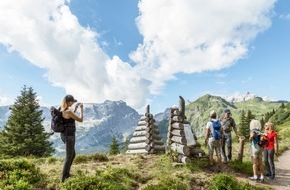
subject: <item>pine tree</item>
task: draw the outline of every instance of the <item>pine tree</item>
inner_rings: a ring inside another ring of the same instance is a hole
[[[129,143],[129,139],[128,136],[124,142],[124,147],[123,152],[125,153],[128,149]]]
[[[279,108],[284,109],[285,108],[285,104],[283,103],[282,103]]]
[[[250,110],[248,110],[247,113],[246,117],[246,121],[248,125],[248,127],[252,119],[255,119],[255,114],[254,116]]]
[[[7,123],[5,124],[4,128],[0,133],[0,155],[3,157],[28,156],[33,155],[31,156],[41,157],[50,156],[53,151],[52,142],[48,142],[49,134],[45,132],[44,127],[42,123],[44,119],[42,116],[42,110],[40,110],[39,102],[38,102],[36,94],[31,87],[24,86],[21,91],[21,95],[16,98],[14,105],[10,108],[11,114],[8,119]]]
[[[249,125],[246,119],[246,114],[244,110],[243,109],[240,116],[240,120],[239,131],[240,135],[244,136],[247,140],[249,136]]]
[[[120,153],[119,149],[119,145],[118,144],[115,136],[113,136],[112,143],[110,146],[110,155],[115,155]]]
[[[262,127],[262,131],[264,131],[264,127],[265,123],[263,116],[260,121]]]

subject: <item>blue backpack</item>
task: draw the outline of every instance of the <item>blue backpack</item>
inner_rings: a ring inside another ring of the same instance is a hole
[[[213,130],[213,136],[215,140],[220,140],[222,138],[221,125],[220,121],[218,120],[214,121],[210,121],[212,122]]]

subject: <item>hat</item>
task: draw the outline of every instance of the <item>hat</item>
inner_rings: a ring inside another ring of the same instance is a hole
[[[231,111],[229,109],[225,109],[224,113],[225,112],[226,113],[231,114]]]
[[[68,102],[77,102],[76,98],[75,100],[74,97],[71,95],[66,95],[65,99],[67,103]]]
[[[216,113],[213,109],[210,113],[210,117],[214,116],[215,114],[216,116]]]

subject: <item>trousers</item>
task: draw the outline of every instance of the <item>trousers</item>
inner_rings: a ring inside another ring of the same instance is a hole
[[[232,158],[232,140],[231,133],[225,133],[224,136],[224,138],[222,138],[222,154],[223,162],[226,163],[227,161],[227,157],[230,161]],[[225,145],[227,148],[227,156],[226,154]]]
[[[66,155],[64,164],[63,168],[62,177],[62,182],[63,182],[70,176],[70,172],[71,166],[75,157],[75,136],[66,136],[65,134],[61,133],[61,138],[64,143],[65,143],[66,147]]]
[[[270,150],[264,149],[263,153],[264,157],[264,163],[266,167],[267,171],[267,172],[269,175],[274,177],[275,176],[275,172],[274,157],[274,149]]]

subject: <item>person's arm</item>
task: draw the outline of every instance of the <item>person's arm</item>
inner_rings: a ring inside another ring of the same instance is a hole
[[[233,128],[237,138],[239,139],[239,134],[238,133],[236,124],[234,120],[232,119]]]
[[[206,125],[206,129],[205,140],[205,145],[207,145],[210,133],[210,125],[209,121]]]
[[[80,116],[77,116],[75,113],[70,110],[67,111],[68,116],[73,119],[79,122],[83,122],[83,104],[81,104],[80,107]]]
[[[74,111],[74,114],[76,112],[79,105],[79,104],[80,103],[76,104]]]
[[[275,149],[275,154],[278,155],[279,153],[279,147],[277,135],[274,139]]]
[[[254,136],[254,132],[251,132],[250,134],[249,141],[253,141],[252,140]]]
[[[210,128],[207,128],[206,130],[205,141],[205,145],[207,145],[210,132]]]

